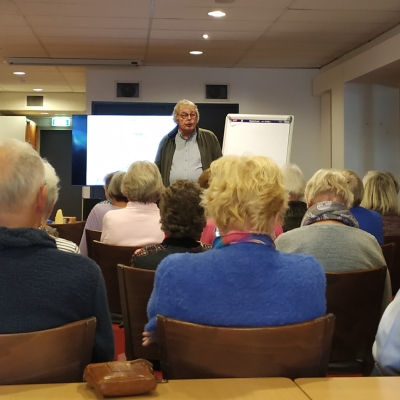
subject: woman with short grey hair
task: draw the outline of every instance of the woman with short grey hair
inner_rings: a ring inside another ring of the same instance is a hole
[[[154,163],[147,161],[136,161],[130,166],[121,183],[121,192],[128,200],[126,208],[118,210],[110,211],[104,216],[103,223],[103,229],[101,237],[102,242],[109,244],[124,246],[144,246],[159,243],[163,240],[164,236],[160,224],[160,213],[156,204],[164,188],[159,170]]]
[[[287,193],[289,197],[288,208],[284,214],[283,231],[286,232],[299,227],[302,219],[307,209],[306,203],[304,201],[305,178],[300,168],[295,164],[286,164],[282,169],[283,182]]]

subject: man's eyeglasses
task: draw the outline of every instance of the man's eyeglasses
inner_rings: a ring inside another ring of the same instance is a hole
[[[182,113],[181,115],[180,113],[180,118],[185,120],[191,118],[189,119],[193,119],[197,117],[197,114],[195,113],[188,114],[186,113]]]

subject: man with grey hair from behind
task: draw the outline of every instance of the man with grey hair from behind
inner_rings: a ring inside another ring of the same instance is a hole
[[[114,345],[110,314],[108,309],[104,281],[99,267],[91,260],[76,254],[59,251],[54,240],[44,231],[39,229],[43,215],[46,209],[46,185],[43,161],[36,151],[27,143],[13,139],[0,142],[0,230],[0,290],[2,297],[0,304],[0,317],[1,321],[0,334],[22,333],[49,329],[94,316],[97,321],[94,346],[92,356],[92,362],[111,361],[114,355]]]
[[[46,206],[39,229],[45,230],[48,234],[54,238],[58,249],[64,251],[76,253],[80,253],[79,249],[77,245],[71,241],[63,238],[58,237],[58,233],[57,230],[47,225],[47,221],[49,217],[53,210],[54,206],[58,199],[59,195],[59,182],[60,180],[53,166],[44,158],[43,161],[45,172],[46,189],[47,191]]]

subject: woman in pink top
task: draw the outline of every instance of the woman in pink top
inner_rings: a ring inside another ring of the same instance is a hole
[[[118,210],[110,211],[104,216],[103,223],[103,229],[101,237],[101,241],[107,244],[126,246],[144,246],[159,243],[163,240],[164,236],[160,226],[160,214],[156,203],[161,193],[164,189],[160,173],[157,167],[154,163],[147,161],[136,161],[129,168],[122,181],[121,190],[128,200],[126,208]]]

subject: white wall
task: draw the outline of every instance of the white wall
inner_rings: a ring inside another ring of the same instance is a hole
[[[292,162],[297,163],[308,178],[318,169],[322,166],[319,154],[320,134],[320,109],[319,98],[312,95],[312,79],[318,74],[318,70],[280,69],[245,69],[160,67],[94,68],[87,68],[86,110],[90,113],[92,101],[108,101],[169,102],[174,103],[183,98],[196,102],[218,102],[239,103],[240,113],[291,115],[295,117],[292,147]],[[140,83],[140,99],[116,98],[116,82]],[[228,100],[205,100],[205,84],[228,84]]]
[[[354,171],[361,177],[369,170],[391,171],[399,180],[400,164],[399,151],[400,147],[399,132],[399,90],[379,85],[350,83],[345,85],[345,118],[345,144],[344,148],[345,162],[345,167]]]
[[[26,120],[26,116],[0,116],[0,140],[5,140],[13,138],[18,139],[25,142]]]

